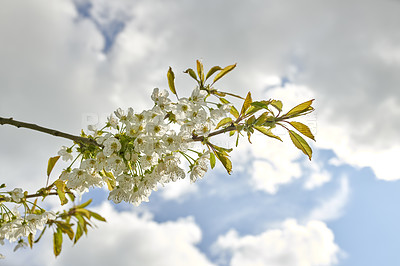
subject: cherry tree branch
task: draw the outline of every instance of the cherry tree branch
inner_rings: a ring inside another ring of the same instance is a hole
[[[89,144],[101,147],[102,146],[95,141],[95,140],[83,137],[73,135],[56,130],[47,128],[34,124],[19,121],[15,120],[12,118],[6,118],[0,117],[0,125],[4,125],[6,124],[14,126],[18,128],[26,128],[44,133],[52,135],[58,137],[60,137],[72,140],[75,142],[83,144]]]

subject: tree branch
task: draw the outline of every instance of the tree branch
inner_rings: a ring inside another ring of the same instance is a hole
[[[17,121],[12,118],[6,118],[0,117],[0,125],[9,124],[7,125],[12,125],[18,128],[26,128],[37,131],[49,134],[55,136],[64,138],[72,140],[75,142],[83,144],[89,144],[101,147],[101,145],[97,143],[94,139],[91,139],[83,137],[73,135],[56,130],[47,128],[34,124]]]

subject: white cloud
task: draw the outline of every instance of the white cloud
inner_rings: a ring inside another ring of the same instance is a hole
[[[331,177],[331,173],[324,169],[322,165],[315,160],[303,164],[303,168],[304,167],[309,170],[308,175],[304,184],[304,188],[311,190],[317,188],[330,181],[332,176]]]
[[[340,181],[340,186],[337,192],[331,197],[322,201],[316,208],[312,210],[309,216],[309,219],[312,219],[326,221],[334,220],[340,218],[344,213],[344,209],[349,200],[350,194],[350,188],[349,183],[347,177],[342,177]]]
[[[180,218],[175,221],[160,223],[155,222],[149,214],[140,215],[134,211],[128,212],[116,212],[109,203],[104,203],[95,210],[107,219],[107,223],[97,223],[98,228],[89,230],[88,237],[83,237],[73,248],[66,238],[61,255],[55,260],[52,252],[51,239],[41,239],[42,245],[35,247],[34,254],[21,251],[8,256],[10,263],[35,265],[66,265],[137,265],[156,266],[165,265],[184,265],[209,266],[214,265],[207,258],[196,246],[200,241],[202,236],[201,230],[192,217]]]
[[[183,201],[186,196],[190,194],[196,193],[198,190],[198,188],[196,184],[191,184],[188,179],[189,178],[185,178],[172,183],[167,184],[158,191],[160,192],[162,197],[166,200],[172,200]]]
[[[334,241],[334,235],[324,222],[314,220],[309,222],[305,225],[299,225],[295,219],[287,219],[281,224],[280,228],[268,230],[258,235],[254,235],[239,236],[235,230],[231,230],[227,234],[220,236],[214,245],[214,250],[216,253],[227,252],[230,256],[230,266],[254,266],[258,265],[283,266],[293,266],[332,265],[337,263],[341,252],[339,247]]]

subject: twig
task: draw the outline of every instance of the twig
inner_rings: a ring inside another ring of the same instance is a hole
[[[49,134],[55,136],[64,138],[72,140],[75,142],[83,144],[89,144],[101,147],[101,145],[97,143],[94,139],[91,139],[83,137],[73,135],[56,130],[47,128],[34,124],[18,121],[17,121],[12,118],[6,118],[0,117],[0,125],[9,124],[7,125],[12,125],[18,128],[26,128],[37,131]]]

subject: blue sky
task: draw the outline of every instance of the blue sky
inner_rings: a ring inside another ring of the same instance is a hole
[[[194,67],[196,59],[201,59],[205,66],[238,64],[237,68],[219,83],[218,88],[242,95],[251,90],[254,99],[282,99],[285,110],[305,100],[315,98],[316,112],[305,121],[312,128],[317,141],[312,144],[314,154],[311,162],[286,139],[281,143],[256,135],[252,146],[244,141],[232,152],[233,174],[229,176],[220,165],[194,184],[183,180],[154,192],[148,202],[136,207],[126,204],[114,205],[107,201],[107,191],[99,189],[85,194],[82,199],[94,198],[93,207],[107,218],[108,224],[100,224],[75,246],[65,242],[61,256],[54,260],[50,237],[45,238],[32,250],[20,250],[14,253],[9,245],[2,246],[0,253],[6,254],[6,265],[70,265],[76,263],[90,265],[247,265],[399,265],[400,228],[398,155],[400,151],[400,94],[398,89],[400,64],[400,1],[315,1],[201,1],[107,1],[75,0],[23,2],[6,0],[0,12],[0,93],[0,116],[30,122],[76,134],[90,122],[104,122],[105,117],[116,109],[133,107],[136,112],[151,107],[150,95],[154,87],[167,88],[166,73],[170,65],[175,70],[177,87],[181,95],[189,95],[195,84],[181,72],[189,67]],[[3,125],[0,129],[0,178],[10,187],[22,187],[34,191],[45,183],[46,161],[63,145],[68,145],[69,141]],[[54,199],[49,206],[57,205]]]

